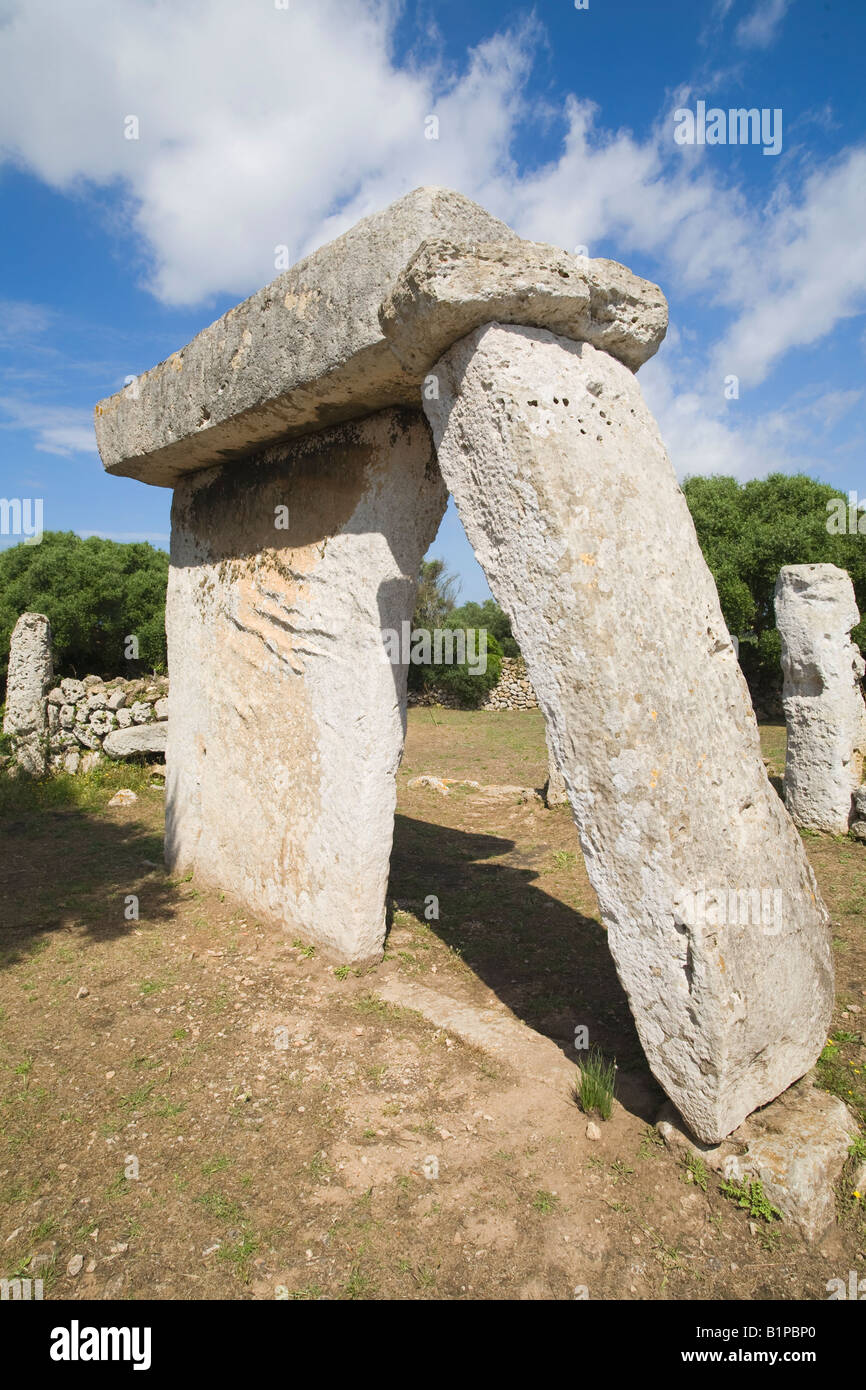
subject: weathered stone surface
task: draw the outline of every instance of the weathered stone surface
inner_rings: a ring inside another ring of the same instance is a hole
[[[759,1180],[769,1201],[811,1241],[819,1240],[834,1220],[836,1186],[847,1158],[849,1146],[859,1131],[856,1122],[841,1100],[815,1087],[807,1076],[762,1110],[751,1116],[721,1145],[709,1146],[695,1142],[672,1106],[666,1106],[656,1124],[669,1149],[700,1155],[708,1169],[726,1180],[738,1182]]]
[[[859,684],[865,664],[849,633],[860,620],[852,583],[847,572],[829,563],[783,566],[775,586],[776,621],[782,644],[783,700],[787,730],[787,746],[784,788],[786,805],[796,824],[808,828],[842,834],[848,830],[854,792],[861,784],[866,743],[866,710]]]
[[[96,405],[95,426],[100,454],[108,471],[171,487],[184,474],[240,456],[282,438],[301,435],[393,405],[418,406],[418,380],[400,366],[383,335],[377,314],[396,277],[425,239],[444,236],[459,242],[505,240],[514,235],[506,226],[462,195],[443,188],[420,188],[360,222],[336,240],[312,253],[202,332],[192,342],[123,390]]]
[[[5,712],[2,731],[11,737],[15,759],[21,770],[34,778],[44,775],[48,765],[47,695],[53,679],[50,623],[46,616],[38,613],[23,613],[17,620],[10,639]]]
[[[412,614],[419,561],[435,535],[447,499],[421,412],[390,411],[270,450],[243,468],[209,469],[175,489],[167,615],[171,715],[168,723],[166,852],[168,864],[235,892],[257,913],[348,959],[367,960],[381,955],[397,771],[404,737],[406,668],[387,661],[383,629],[398,633]],[[288,506],[288,528],[275,530],[275,515]]]
[[[168,723],[164,721],[157,721],[146,724],[133,725],[127,728],[119,728],[107,734],[102,745],[103,752],[114,758],[122,758],[139,754],[166,752]]]
[[[657,1078],[700,1139],[714,1143],[730,1133],[750,1111],[779,1095],[814,1063],[827,1034],[833,991],[827,915],[797,832],[764,772],[752,706],[687,507],[635,377],[608,354],[539,330],[489,324],[457,342],[435,366],[440,398],[425,400],[443,474],[492,591],[511,619],[568,789],[589,874],[647,1058]],[[718,894],[736,893],[729,924],[719,923]]]
[[[668,305],[659,287],[638,277],[619,263],[602,259],[576,258],[554,246],[516,239],[461,246],[440,238],[425,242],[400,275],[380,311],[381,326],[396,356],[407,369],[421,379],[446,349],[475,328],[493,322],[541,327],[568,338],[589,342],[615,356],[633,371],[655,353],[664,337],[668,320]]]
[[[85,698],[86,694],[86,688],[82,681],[72,678],[66,678],[60,681],[60,688],[65,701],[69,704],[74,705]]]

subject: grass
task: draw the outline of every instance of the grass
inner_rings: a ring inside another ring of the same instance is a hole
[[[575,1096],[583,1112],[588,1115],[597,1114],[605,1121],[611,1117],[614,1093],[616,1062],[606,1060],[600,1049],[594,1048],[589,1051],[586,1060],[582,1061],[580,1079],[575,1088]]]
[[[559,1204],[559,1199],[556,1194],[542,1189],[536,1191],[532,1204],[533,1209],[544,1215],[549,1215],[556,1209]]]

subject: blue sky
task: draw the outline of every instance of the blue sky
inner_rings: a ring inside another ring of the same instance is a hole
[[[198,0],[82,0],[74,6],[0,0],[0,194],[4,253],[0,261],[0,496],[44,498],[44,527],[168,543],[170,492],[102,474],[91,424],[93,403],[172,352],[234,303],[274,277],[274,247],[288,244],[293,260],[419,183],[445,184],[476,198],[528,237],[617,259],[662,285],[672,308],[668,339],[639,377],[679,475],[725,471],[741,478],[801,469],[863,497],[866,270],[865,5],[859,0],[590,1],[584,10],[565,0],[528,5],[324,0]],[[765,156],[760,145],[678,145],[673,113],[705,106],[782,110],[782,152]],[[433,549],[463,578],[462,598],[483,598],[488,590],[451,507]],[[139,140],[123,138],[128,115],[139,118]],[[425,139],[425,119],[439,117],[439,140]],[[735,375],[739,397],[726,399],[724,382]]]

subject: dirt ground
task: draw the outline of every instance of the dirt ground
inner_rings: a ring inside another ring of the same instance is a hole
[[[307,946],[258,923],[220,891],[169,880],[162,867],[163,792],[145,773],[126,770],[29,795],[7,788],[2,815],[0,974],[0,1274],[42,1277],[47,1298],[820,1299],[830,1278],[866,1275],[866,1208],[842,1182],[837,1226],[809,1248],[784,1222],[751,1221],[710,1177],[705,1187],[664,1148],[653,1124],[663,1096],[648,1071],[607,948],[569,811],[517,798],[406,788],[417,773],[539,787],[546,773],[540,714],[461,712],[413,709],[401,773],[390,891],[393,918],[384,962],[368,971],[342,970]],[[579,1023],[618,1066],[617,1102],[597,1141],[567,1087],[531,1075],[381,997],[393,981],[419,983],[447,999],[518,1018],[575,1060],[574,1029]],[[842,1095],[866,1125],[866,845],[811,835],[804,842],[833,916],[839,999],[831,1041],[817,1070],[822,1084]],[[785,730],[770,725],[761,732],[772,772],[781,772]],[[106,806],[119,785],[135,786],[139,799],[129,807]],[[439,920],[424,918],[431,895],[438,899]]]

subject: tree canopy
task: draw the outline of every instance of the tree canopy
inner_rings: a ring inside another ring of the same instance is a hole
[[[847,499],[835,488],[803,475],[774,474],[742,484],[727,475],[688,478],[682,486],[695,526],[700,546],[717,585],[722,608],[730,633],[740,639],[740,660],[749,683],[780,685],[780,640],[776,631],[773,601],[774,586],[780,569],[788,564],[831,563],[849,572],[861,614],[866,616],[866,516],[862,516],[864,532],[841,529],[839,499],[847,505]],[[866,620],[862,619],[852,635],[862,648],[866,643]]]
[[[83,539],[72,532],[47,531],[38,544],[23,543],[0,552],[0,679],[5,687],[10,636],[19,615],[26,611],[43,612],[51,623],[56,668],[61,675],[133,675],[143,670],[166,670],[165,604],[169,556],[147,543],[123,544],[97,537]],[[128,636],[138,638],[138,661],[126,659]]]

